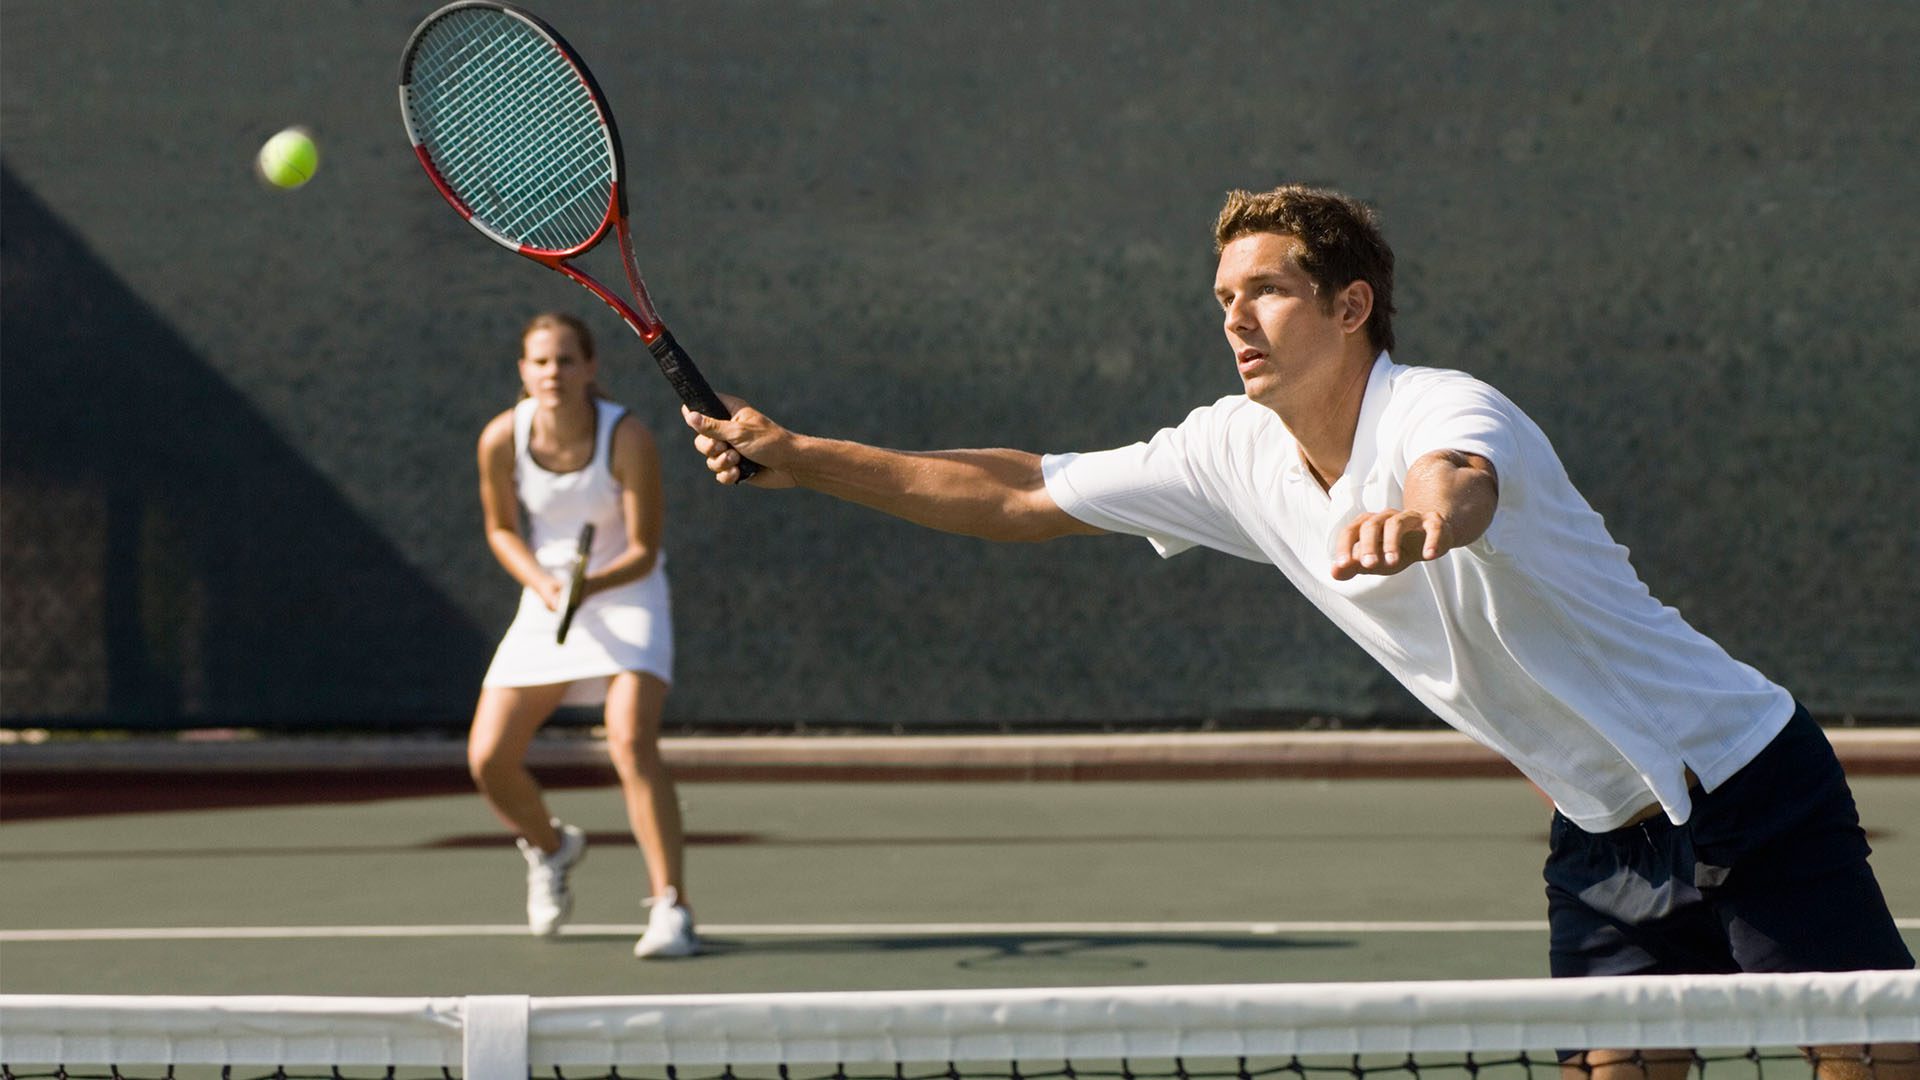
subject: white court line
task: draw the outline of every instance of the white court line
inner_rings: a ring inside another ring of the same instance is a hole
[[[1419,933],[1497,932],[1545,932],[1545,921],[1383,922],[1184,922],[834,923],[812,924],[701,924],[701,934],[713,937],[860,937],[1040,935],[1148,935],[1414,932]],[[490,925],[417,925],[91,928],[0,931],[0,942],[68,942],[91,941],[312,939],[528,936],[525,924]],[[561,934],[577,936],[639,934],[646,924],[576,924],[564,927]]]
[[[1070,922],[946,923],[702,924],[700,932],[710,937],[877,937],[1051,935],[1124,935],[1133,936],[1219,934],[1233,935],[1419,933],[1544,933],[1549,928],[1544,920],[1474,920],[1466,921]],[[400,938],[485,937],[528,937],[524,924],[475,925],[412,925],[102,928],[0,930],[0,942],[44,942]],[[576,924],[560,931],[567,936],[636,935],[645,930],[645,924]],[[1901,930],[1920,930],[1920,918],[1899,918],[1895,923]]]

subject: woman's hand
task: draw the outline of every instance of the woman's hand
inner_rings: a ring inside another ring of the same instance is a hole
[[[558,612],[563,602],[567,585],[559,579],[544,575],[531,586],[549,611]]]

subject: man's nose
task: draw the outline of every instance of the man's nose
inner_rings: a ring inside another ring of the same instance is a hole
[[[1239,329],[1248,327],[1251,323],[1249,316],[1249,307],[1237,297],[1227,303],[1222,314],[1225,327],[1229,330]]]

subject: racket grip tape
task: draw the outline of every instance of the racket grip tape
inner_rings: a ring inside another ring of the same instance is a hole
[[[576,553],[570,573],[568,587],[564,598],[562,616],[557,629],[556,639],[558,644],[565,644],[573,620],[582,602],[585,578],[596,527],[590,522],[583,525],[576,547]]]
[[[713,418],[725,419],[731,416],[731,412],[712,389],[688,355],[666,329],[662,328],[659,336],[647,344],[661,370],[685,404],[696,411]],[[760,465],[742,457],[739,465],[740,481],[745,481],[762,470]]]

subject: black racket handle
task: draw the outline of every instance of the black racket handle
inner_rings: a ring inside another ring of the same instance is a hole
[[[666,329],[662,327],[660,335],[647,345],[663,373],[686,405],[698,412],[717,419],[728,419],[731,413],[703,377],[689,356]],[[743,482],[761,471],[761,465],[742,457],[739,466],[739,480]]]
[[[586,571],[596,527],[592,522],[583,525],[576,547],[576,554],[570,573],[569,585],[562,615],[557,631],[557,644],[565,644],[571,624],[583,600],[582,593]]]

